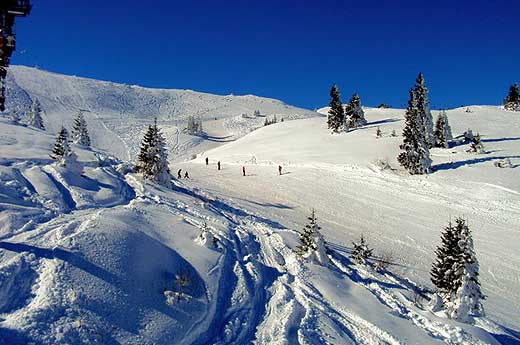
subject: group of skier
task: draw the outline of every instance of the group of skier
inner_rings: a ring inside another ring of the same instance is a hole
[[[182,177],[182,169],[179,169],[177,175],[178,179],[181,179]],[[242,175],[245,176],[246,176],[246,169],[244,164],[242,167]],[[217,161],[217,170],[221,171],[221,162],[219,161]],[[278,167],[278,171],[279,175],[282,175],[282,167],[280,164]],[[189,175],[187,171],[185,171],[184,176],[185,179],[189,179]],[[206,165],[209,165],[209,158],[207,157],[206,156],[205,161]]]

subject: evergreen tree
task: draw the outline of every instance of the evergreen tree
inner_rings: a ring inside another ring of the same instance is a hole
[[[369,249],[369,248],[364,239],[363,234],[360,239],[359,243],[353,242],[353,249],[351,255],[351,257],[355,263],[360,264],[365,264],[367,263],[367,259],[372,256],[373,249]]]
[[[34,99],[31,107],[29,121],[29,125],[35,128],[42,129],[40,130],[45,130],[44,124],[43,121],[41,114],[42,114],[42,110],[41,105],[38,99]]]
[[[431,160],[429,156],[429,150],[424,138],[423,122],[423,118],[417,108],[416,93],[412,90],[410,90],[410,97],[405,115],[405,126],[403,132],[403,144],[399,146],[404,152],[400,153],[397,159],[402,166],[409,171],[410,174],[425,174],[430,172],[431,166]]]
[[[169,185],[171,180],[170,170],[169,169],[167,159],[167,153],[165,145],[165,140],[157,125],[157,121],[156,118],[154,124],[149,126],[141,144],[141,148],[138,157],[138,161],[136,165],[135,171],[143,174],[144,178],[152,180],[165,185]]]
[[[345,123],[346,131],[349,128],[355,128],[366,125],[367,122],[364,116],[364,112],[362,108],[360,98],[357,92],[351,98],[348,103],[345,107]]]
[[[69,143],[69,137],[68,132],[65,127],[62,126],[59,132],[54,146],[50,157],[55,160],[62,165],[66,166],[67,159],[72,153]]]
[[[88,134],[87,124],[82,111],[80,111],[77,116],[74,120],[72,132],[72,138],[74,143],[81,145],[85,147],[90,147],[91,142],[90,141],[89,132]]]
[[[474,153],[485,153],[484,145],[482,144],[481,139],[479,133],[477,133],[474,137],[473,135],[472,143],[471,141],[470,147],[467,151],[467,152]]]
[[[449,143],[452,139],[451,127],[449,126],[448,119],[446,112],[442,110],[439,115],[436,122],[434,135],[435,137],[435,147],[449,148]]]
[[[481,290],[478,277],[479,273],[479,266],[474,249],[472,236],[471,232],[464,219],[460,218],[456,220],[456,231],[459,237],[457,263],[453,266],[456,268],[453,288],[447,307],[449,317],[464,322],[470,321],[473,316],[484,316],[484,310],[481,302],[485,297]]]
[[[324,239],[320,232],[321,228],[317,223],[317,220],[314,209],[311,210],[311,215],[307,218],[309,222],[305,225],[303,230],[300,234],[300,244],[296,248],[296,252],[298,256],[307,258],[313,256],[319,264],[324,265],[328,264],[328,258],[326,254],[326,248]]]
[[[331,89],[330,94],[331,99],[330,102],[330,109],[328,112],[328,116],[327,120],[328,128],[332,130],[333,133],[338,133],[341,129],[344,123],[345,116],[343,106],[341,101],[340,94],[338,87],[334,84]]]
[[[426,144],[428,148],[432,148],[434,146],[435,142],[433,130],[433,120],[430,109],[430,105],[428,95],[428,90],[426,86],[423,74],[419,73],[416,82],[414,90],[416,97],[417,106],[417,110],[422,119],[422,129],[424,132],[424,139]]]
[[[520,111],[520,94],[519,87],[518,83],[516,83],[510,86],[510,87],[508,96],[505,98],[504,103],[504,107],[506,110],[515,111]]]
[[[381,132],[379,125],[376,130],[376,136],[377,138],[381,138],[382,136],[382,130]]]
[[[448,300],[452,293],[457,288],[455,284],[456,278],[456,266],[459,259],[462,254],[458,245],[460,237],[456,227],[454,227],[450,221],[449,225],[444,229],[441,235],[441,245],[437,247],[436,254],[436,258],[430,271],[432,283],[436,286],[440,295],[446,300]],[[457,226],[459,226],[460,219],[456,219]]]

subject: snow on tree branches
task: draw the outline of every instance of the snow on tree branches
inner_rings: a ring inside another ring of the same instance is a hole
[[[82,146],[86,147],[90,147],[91,143],[87,127],[87,124],[82,111],[80,111],[77,116],[74,120],[72,132],[72,136],[73,142]]]
[[[343,127],[345,119],[344,109],[341,102],[340,93],[338,87],[334,84],[331,89],[330,94],[331,99],[330,102],[330,108],[328,112],[327,122],[328,128],[332,130],[333,133],[339,133]]]
[[[361,106],[361,102],[358,93],[355,93],[351,98],[348,103],[345,107],[345,128],[346,132],[349,128],[355,128],[366,125],[367,122],[364,116],[364,112]]]
[[[467,152],[472,153],[478,153],[476,154],[486,153],[479,134],[478,132],[473,138],[469,148],[467,151]]]
[[[195,118],[195,116],[189,116],[188,119],[188,123],[186,129],[187,133],[190,135],[198,135],[202,134],[203,130],[202,125],[202,118]]]
[[[510,87],[508,96],[505,98],[504,103],[504,107],[506,110],[515,111],[520,111],[520,94],[519,87],[518,83],[516,83],[510,86]]]
[[[165,145],[165,140],[157,125],[157,121],[156,118],[154,124],[149,126],[147,131],[142,141],[137,163],[135,168],[135,172],[142,173],[144,178],[149,179],[164,185],[169,186],[171,182],[171,177],[167,159],[167,153]]]
[[[69,144],[69,137],[68,132],[65,127],[62,126],[59,132],[54,146],[50,157],[55,160],[58,164],[62,166],[66,166],[69,162],[75,160],[75,156],[72,151]]]
[[[31,106],[29,120],[29,125],[35,128],[42,129],[40,130],[45,130],[43,120],[41,115],[43,111],[42,110],[41,105],[38,99],[34,99]]]
[[[371,256],[372,256],[373,249],[369,249],[369,248],[363,236],[364,235],[362,235],[359,242],[352,242],[353,244],[353,249],[351,255],[351,257],[355,263],[360,264],[367,264],[367,259]]]
[[[449,142],[453,139],[452,136],[451,128],[449,125],[447,116],[446,111],[442,110],[439,115],[436,121],[434,134],[435,140],[435,147],[445,148],[449,148]]]
[[[404,152],[400,153],[397,159],[402,166],[411,174],[425,174],[430,172],[432,162],[429,153],[429,149],[425,141],[425,134],[423,124],[423,117],[417,106],[416,92],[414,90],[410,90],[410,97],[405,115],[405,126],[403,132],[403,144],[399,146]]]
[[[443,305],[449,317],[464,322],[469,322],[475,316],[484,316],[484,310],[481,302],[485,297],[481,291],[480,284],[478,278],[479,272],[479,265],[474,251],[472,234],[464,219],[458,217],[455,221],[455,226],[450,222],[441,235],[441,245],[436,250],[437,258],[434,263],[431,272],[431,280],[438,289],[440,295],[443,299]]]
[[[306,258],[313,258],[318,264],[326,266],[329,262],[326,252],[326,248],[324,238],[320,232],[321,228],[317,223],[317,219],[315,215],[315,211],[316,210],[312,209],[311,214],[308,218],[309,223],[305,225],[303,230],[300,234],[300,245],[296,247],[296,252],[298,256]]]
[[[414,90],[417,104],[418,115],[422,118],[422,129],[424,133],[424,140],[428,148],[432,148],[435,143],[433,129],[433,119],[430,110],[430,105],[428,95],[428,90],[426,86],[423,74],[420,72],[417,78]]]

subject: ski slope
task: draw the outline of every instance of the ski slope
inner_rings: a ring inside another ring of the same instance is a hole
[[[43,120],[51,133],[57,132],[62,124],[69,127],[79,110],[83,110],[91,133],[93,144],[97,148],[107,150],[121,159],[133,159],[137,153],[141,138],[148,125],[156,118],[166,134],[168,144],[172,149],[171,156],[180,159],[189,157],[193,148],[202,145],[198,150],[216,146],[221,142],[238,138],[263,125],[266,116],[290,119],[316,116],[315,112],[291,106],[277,100],[250,95],[238,96],[231,95],[221,96],[187,90],[154,89],[59,74],[23,66],[12,66],[9,71],[7,82],[7,110],[16,110],[24,116],[30,109],[31,99],[36,98],[40,100],[44,111]],[[208,137],[200,138],[181,134],[177,136],[177,130],[185,128],[188,116],[201,117]],[[255,110],[259,110],[262,117],[247,119],[242,118],[242,113],[252,117]],[[223,134],[217,137],[211,136],[215,130]]]
[[[400,138],[389,136],[393,129],[401,133],[403,111],[394,109],[366,109],[369,125],[350,133],[330,136],[323,116],[287,106],[287,121],[255,130],[264,119],[245,119],[240,116],[242,98],[232,99],[228,109],[205,123],[206,137],[183,136],[177,144],[175,121],[182,122],[182,111],[168,119],[166,110],[158,120],[170,143],[171,170],[188,170],[192,179],[176,181],[173,190],[149,183],[129,171],[126,160],[138,151],[141,132],[154,114],[124,98],[111,98],[122,85],[62,76],[18,66],[13,73],[11,107],[30,105],[30,97],[38,96],[46,109],[47,132],[13,124],[0,116],[0,266],[0,344],[480,344],[519,344],[519,256],[517,250],[520,208],[518,114],[503,112],[499,107],[475,106],[470,114],[460,108],[447,112],[455,136],[469,127],[481,132],[488,154],[476,155],[465,153],[466,146],[431,150],[436,171],[428,176],[406,176],[395,162]],[[441,228],[454,216],[464,215],[471,225],[480,262],[487,317],[477,319],[473,325],[459,323],[427,311],[428,271]],[[86,116],[95,149],[89,150],[73,145],[81,168],[56,167],[48,155],[55,140],[54,126],[62,120],[67,125],[76,110],[86,104],[91,112]],[[293,252],[311,207],[315,208],[331,253],[328,267],[300,261]],[[363,233],[378,255],[392,250],[394,265],[382,272],[353,264],[349,258],[351,243]],[[129,87],[136,89],[135,100],[178,92]],[[201,96],[194,106],[201,110],[215,105],[220,96]],[[268,114],[259,97],[245,96],[252,108]],[[198,238],[204,228],[213,234],[217,243],[205,243]],[[510,156],[513,168],[497,168],[492,163]],[[274,101],[271,114],[282,114],[283,104]],[[376,160],[388,159],[390,169],[382,170]],[[381,127],[383,138],[375,139],[376,125]],[[220,160],[224,169],[217,173],[215,161]],[[277,164],[282,164],[284,175],[277,176]],[[116,109],[125,106],[125,120]],[[242,164],[247,168],[247,177],[241,177]]]

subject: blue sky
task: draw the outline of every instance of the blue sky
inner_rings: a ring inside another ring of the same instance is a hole
[[[11,63],[35,66],[55,72],[152,87],[190,89],[219,94],[253,94],[281,99],[288,103],[309,108],[326,105],[331,84],[337,82],[345,102],[356,90],[365,105],[377,105],[384,102],[397,107],[406,103],[409,89],[419,71],[424,72],[433,107],[450,107],[471,104],[500,104],[512,82],[520,82],[520,1],[464,1],[355,1],[321,0],[310,1],[274,0],[239,1],[234,0],[194,1],[159,0],[149,1],[123,0],[33,0],[34,6],[31,16],[17,22],[18,46]]]

